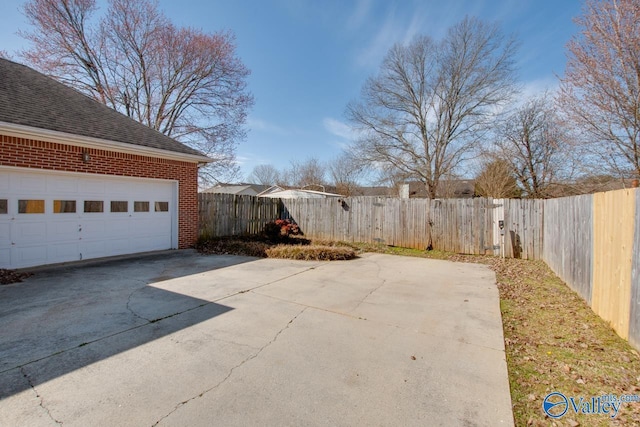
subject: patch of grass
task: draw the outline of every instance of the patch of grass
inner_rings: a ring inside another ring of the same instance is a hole
[[[557,391],[572,397],[588,399],[605,395],[640,394],[640,358],[637,351],[615,333],[609,325],[592,311],[585,301],[568,287],[542,261],[506,260],[490,258],[488,263],[496,272],[500,294],[507,359],[516,425],[521,426],[550,424],[541,408],[544,397],[550,392]],[[604,415],[576,414],[571,410],[556,423],[560,425],[573,422],[585,426],[640,425],[640,403],[624,403],[616,418],[612,420]]]
[[[356,257],[356,253],[352,248],[343,246],[331,246],[314,244],[309,246],[295,245],[279,245],[266,249],[267,256],[271,258],[278,258],[298,260],[333,261],[334,260],[349,260]]]

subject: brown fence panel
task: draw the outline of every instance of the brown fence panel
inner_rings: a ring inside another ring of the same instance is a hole
[[[265,224],[279,218],[282,210],[282,204],[279,199],[259,198],[252,196],[239,196],[228,194],[214,194],[200,193],[198,197],[199,203],[199,235],[205,237],[215,237],[235,235],[253,234],[258,233],[262,230]]]
[[[265,224],[279,217],[292,219],[298,224],[305,235],[311,238],[357,242],[367,242],[421,249],[430,248],[446,251],[469,254],[480,254],[493,253],[493,200],[484,198],[431,200],[427,199],[404,199],[381,197],[368,197],[312,199],[278,199],[222,194],[199,194],[200,236],[221,236],[259,233]],[[539,258],[542,234],[541,201],[510,200],[504,203],[509,206],[510,221],[506,221],[508,231],[513,231],[517,239],[517,246],[507,244],[507,256],[513,256],[516,247],[515,255],[527,258]]]
[[[505,249],[505,256],[511,258],[536,259],[542,259],[543,236],[544,200],[518,199],[504,199]]]
[[[593,234],[593,194],[573,197],[546,200],[544,207],[543,242],[544,242],[543,259],[552,270],[575,291],[590,304],[592,292]]]

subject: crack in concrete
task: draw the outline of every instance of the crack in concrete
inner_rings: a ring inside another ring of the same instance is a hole
[[[36,388],[31,379],[23,367],[21,366],[20,371],[23,376],[39,401],[39,405],[46,413],[49,418],[58,425],[63,425],[63,423],[55,418],[52,414],[50,410],[46,407],[44,403],[44,399],[39,393]]]
[[[381,287],[385,285],[387,281],[386,279],[382,279],[382,283],[373,289],[362,298],[358,303],[350,312],[353,312],[357,310],[365,301],[368,298],[375,292],[379,290]]]
[[[354,319],[361,320],[368,320],[360,316],[351,315],[351,314],[340,311],[330,309],[311,305],[306,304],[299,302],[277,297],[272,295],[267,294],[256,291],[252,291],[252,293],[276,300],[316,310],[334,314]]]
[[[146,286],[134,290],[130,293],[127,299],[126,308],[133,316],[142,320],[144,320],[148,322],[151,322],[151,320],[144,317],[135,312],[130,306],[132,296],[137,292],[138,292],[146,287]]]
[[[240,363],[232,367],[223,379],[213,386],[203,391],[197,395],[178,403],[171,411],[156,421],[151,427],[154,427],[170,416],[182,407],[193,401],[202,397],[206,394],[218,388],[223,384],[231,377],[235,370],[241,367],[246,363],[256,358],[268,347],[273,344],[284,331],[288,329],[291,325],[307,308],[305,307],[299,312],[282,328],[275,334],[273,338],[264,345],[258,349],[258,351],[240,362]]]
[[[377,269],[376,277],[380,280],[382,280],[382,282],[376,287],[366,294],[350,312],[351,313],[357,310],[365,301],[368,298],[375,292],[379,290],[380,288],[386,284],[387,280],[387,279],[380,277],[381,270],[379,265],[374,263]]]

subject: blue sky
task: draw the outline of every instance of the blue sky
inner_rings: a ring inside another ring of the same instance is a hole
[[[326,161],[337,156],[349,140],[349,129],[343,116],[348,101],[357,98],[365,79],[376,72],[384,55],[394,43],[405,43],[417,34],[426,34],[436,39],[441,37],[450,26],[468,15],[499,23],[506,34],[515,33],[521,44],[517,59],[520,79],[527,95],[557,87],[557,75],[562,75],[565,63],[565,44],[576,31],[572,18],[581,13],[582,0],[397,0],[234,0],[224,1],[202,0],[159,0],[159,6],[176,25],[193,27],[208,31],[229,30],[236,34],[237,53],[252,73],[249,79],[249,87],[256,101],[248,119],[249,137],[238,146],[237,157],[245,177],[257,164],[271,164],[280,169],[286,168],[292,160],[305,160],[311,157]],[[19,10],[20,1],[2,1],[0,7],[3,24],[0,28],[0,49],[12,53],[27,44],[14,33],[28,26]]]

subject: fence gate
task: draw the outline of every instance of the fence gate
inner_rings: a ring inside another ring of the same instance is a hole
[[[504,236],[502,233],[505,231],[500,229],[500,222],[501,220],[504,228],[504,199],[489,199],[489,206],[491,214],[492,234],[492,239],[493,245],[486,250],[490,251],[493,250],[493,255],[498,256],[504,256]]]

